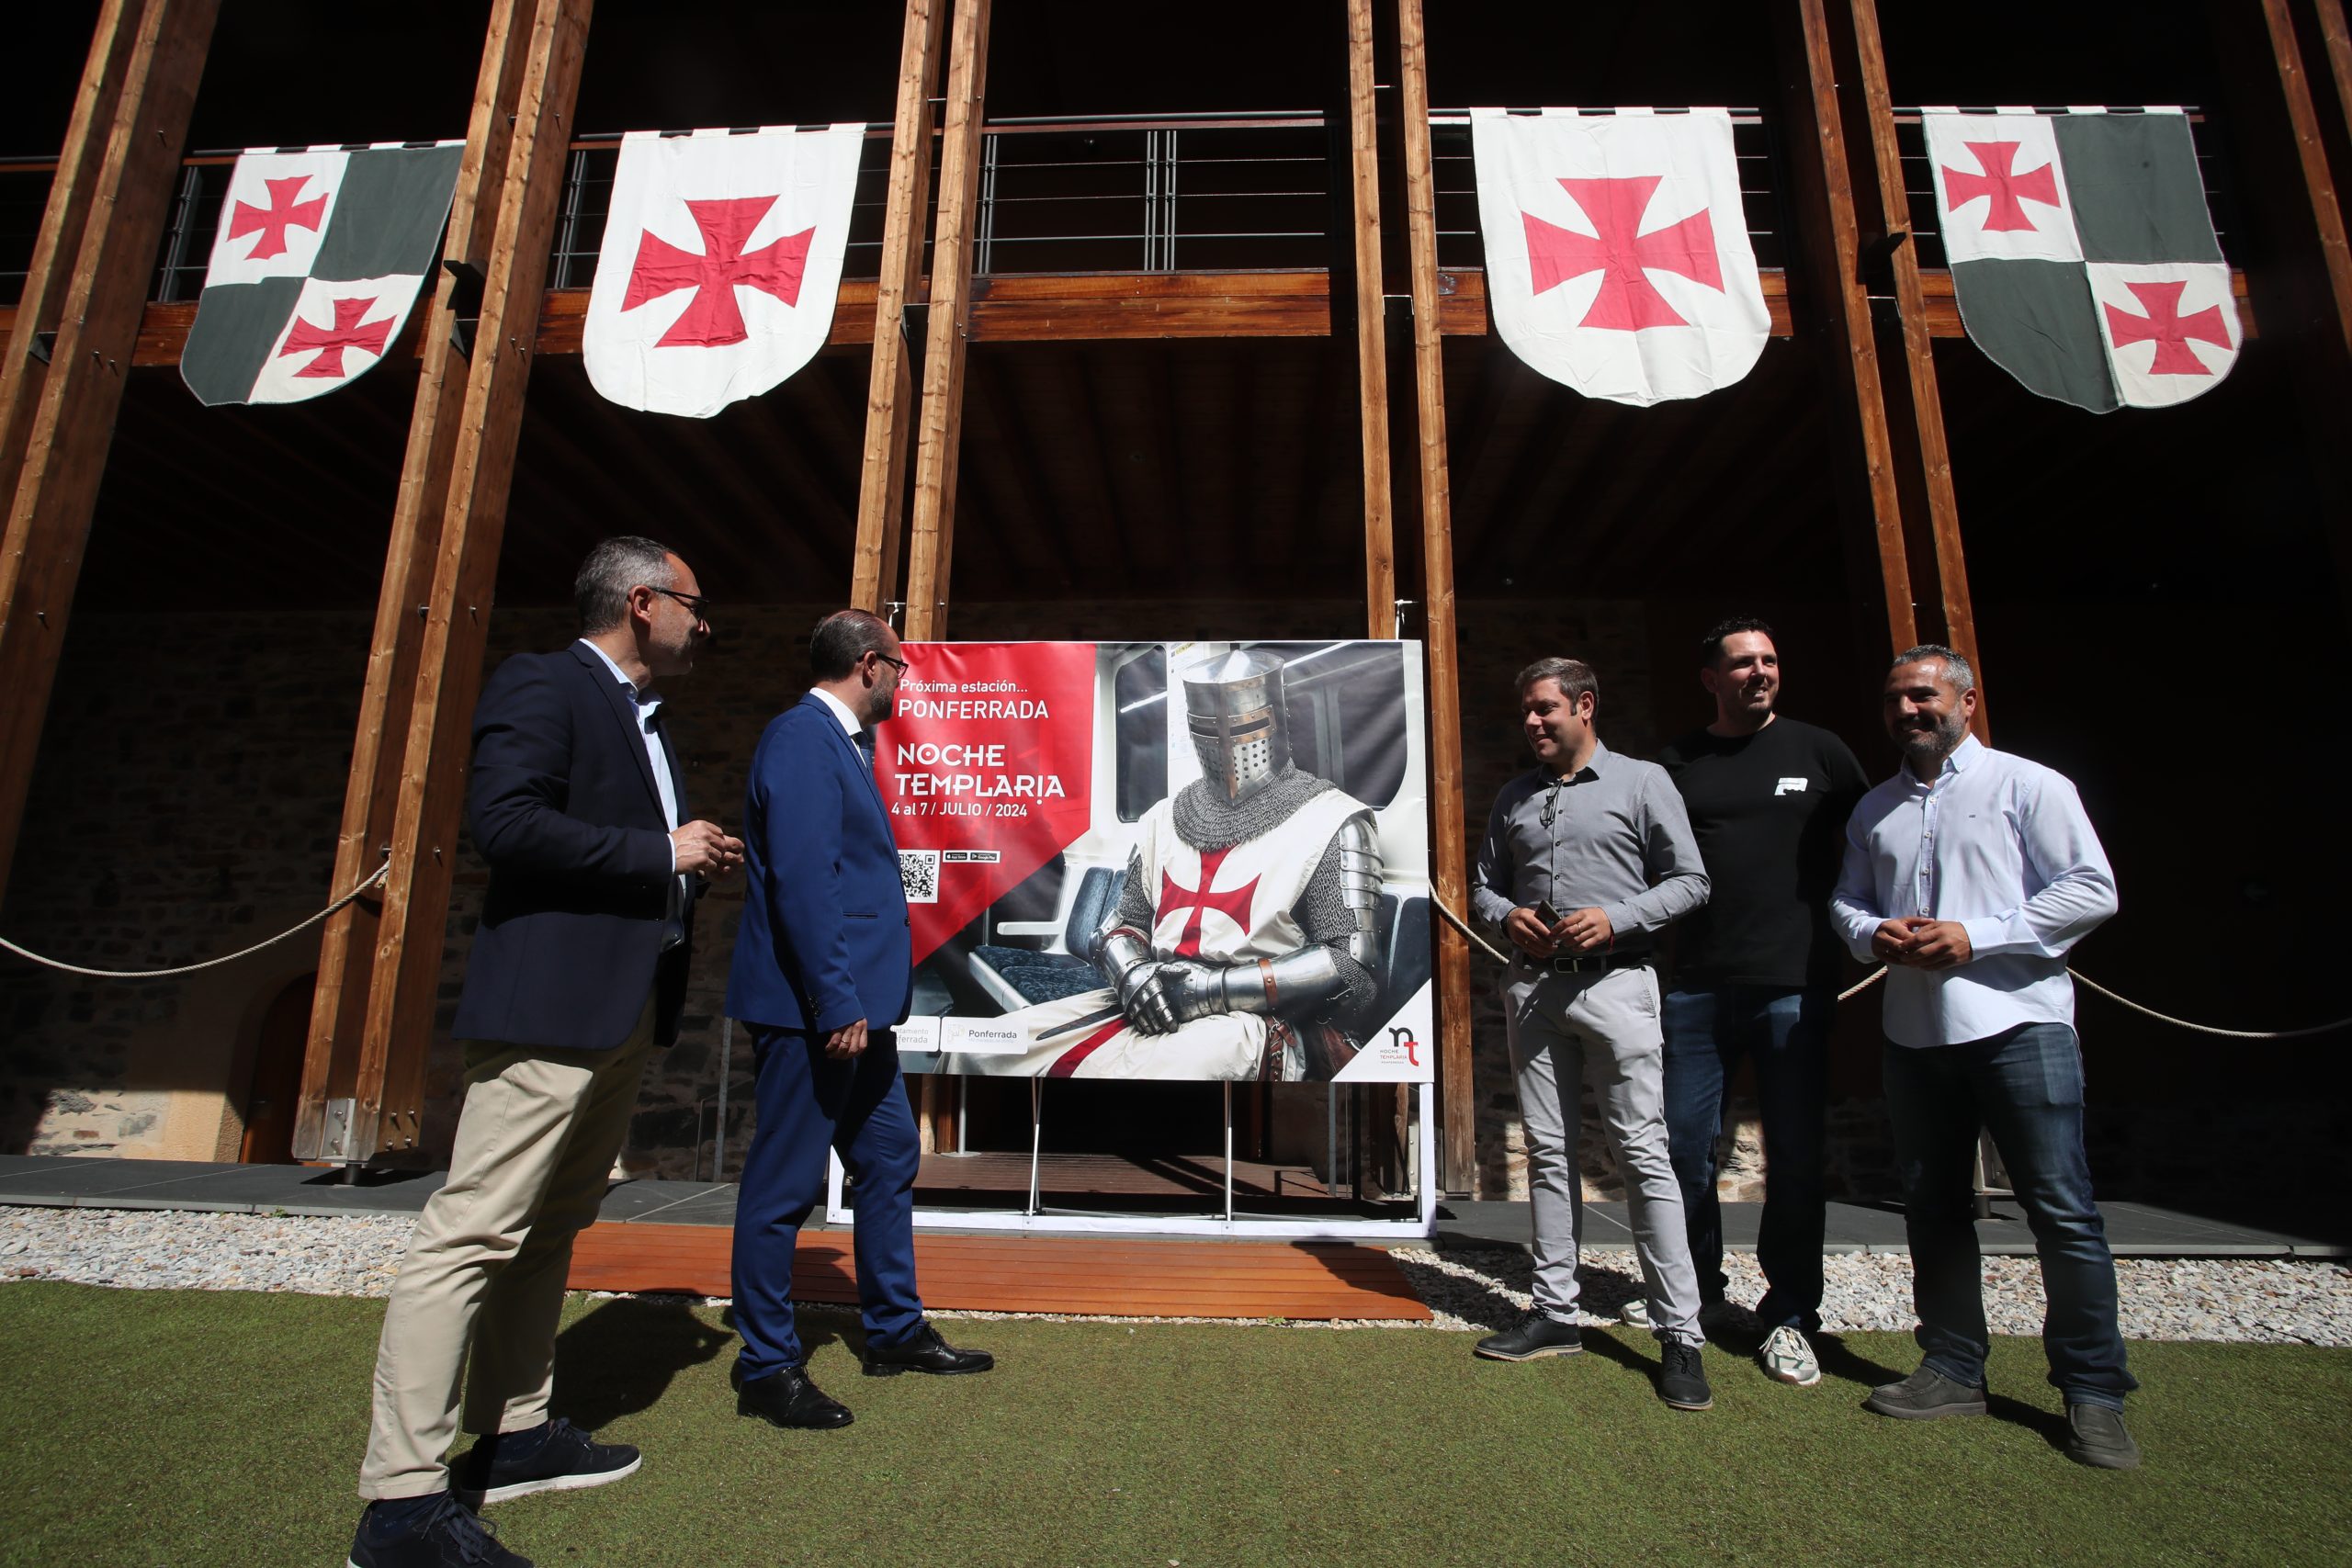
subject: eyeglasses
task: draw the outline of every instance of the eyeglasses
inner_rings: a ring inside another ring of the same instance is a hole
[[[707,596],[693,595],[671,589],[648,584],[650,591],[672,598],[684,605],[699,620],[707,620],[714,602]]]
[[[881,652],[877,649],[871,650],[876,658],[902,671],[910,667],[909,661]]]

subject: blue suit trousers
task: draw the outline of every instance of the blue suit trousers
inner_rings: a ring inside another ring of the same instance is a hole
[[[845,1061],[825,1056],[823,1033],[755,1027],[757,1123],[741,1179],[733,1238],[732,1274],[741,1382],[751,1381],[806,1361],[791,1306],[792,1267],[798,1231],[825,1190],[828,1149],[838,1150],[854,1187],[854,1260],[867,1344],[894,1345],[911,1337],[922,1321],[912,1242],[912,1191],[919,1163],[919,1137],[903,1088],[893,1033],[874,1030],[865,1053]]]

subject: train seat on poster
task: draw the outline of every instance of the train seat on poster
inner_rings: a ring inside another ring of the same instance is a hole
[[[974,948],[969,962],[969,974],[1008,1010],[1035,1003],[1058,999],[1102,986],[1102,977],[1085,955],[1092,934],[1102,925],[1120,897],[1125,873],[1105,865],[1085,870],[1063,931],[1064,953],[990,943]]]

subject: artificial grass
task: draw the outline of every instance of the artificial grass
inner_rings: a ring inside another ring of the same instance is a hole
[[[1917,1353],[1899,1335],[1825,1339],[1823,1384],[1801,1392],[1770,1384],[1739,1356],[1710,1348],[1714,1411],[1676,1414],[1652,1396],[1646,1336],[1589,1334],[1588,1355],[1518,1366],[1473,1360],[1468,1336],[1435,1332],[1004,1322],[952,1323],[950,1337],[996,1351],[1000,1370],[980,1379],[857,1376],[853,1317],[807,1314],[813,1373],[858,1414],[839,1434],[787,1434],[734,1416],[724,1371],[734,1347],[718,1311],[662,1301],[572,1298],[559,1347],[558,1411],[648,1452],[639,1475],[597,1491],[519,1500],[490,1510],[508,1543],[542,1564],[1232,1564],[2343,1562],[2352,1352],[2282,1347],[2135,1344],[2132,1422],[2150,1461],[2136,1473],[2091,1472],[2062,1459],[2038,1342],[1996,1341],[1992,1419],[1895,1424],[1858,1409],[1868,1385],[1910,1370]],[[24,1281],[0,1290],[0,1562],[339,1565],[348,1546],[380,1303],[249,1293],[133,1292]]]

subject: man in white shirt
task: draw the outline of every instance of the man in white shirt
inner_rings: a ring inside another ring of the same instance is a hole
[[[2117,908],[2113,874],[2072,783],[2049,768],[1983,746],[1968,731],[1978,703],[1972,666],[1952,649],[1927,644],[1898,654],[1884,683],[1883,718],[1905,758],[1898,773],[1866,795],[1852,817],[1832,917],[1856,956],[1886,964],[1883,1075],[1904,1194],[1923,1361],[1912,1377],[1876,1389],[1865,1403],[1876,1413],[1911,1420],[1984,1414],[1987,1349],[1972,1175],[1979,1126],[1991,1130],[2035,1236],[2049,1303],[2044,1336],[2052,1382],[2067,1404],[2066,1455],[2088,1466],[2134,1468],[2141,1456],[2120,1416],[2125,1394],[2134,1388],[2119,1329],[2115,1269],[2093,1197],[2083,1137],[2084,1081],[2066,953]]]

